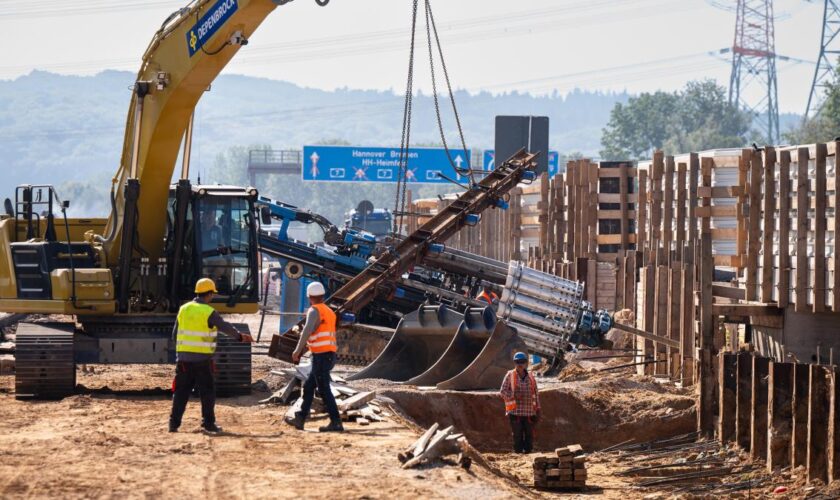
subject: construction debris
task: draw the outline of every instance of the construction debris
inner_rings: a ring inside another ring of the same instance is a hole
[[[572,445],[554,450],[556,457],[536,457],[533,464],[534,474],[534,487],[548,489],[584,489],[586,485],[587,474],[586,467],[586,458],[580,445]]]
[[[439,431],[439,423],[434,423],[417,441],[396,456],[402,464],[402,468],[407,469],[415,467],[423,463],[428,463],[449,455],[457,455],[455,463],[468,470],[473,462],[470,456],[476,453],[462,433],[456,433],[453,425]]]
[[[334,396],[343,422],[355,422],[365,426],[373,422],[383,422],[391,413],[382,410],[378,402],[376,393],[371,391],[360,392],[346,385],[346,379],[336,375],[331,375],[331,389]],[[290,377],[283,388],[275,392],[267,398],[258,402],[262,404],[277,404],[286,405],[294,401],[284,417],[288,420],[292,420],[296,412],[300,411],[302,403],[302,386],[312,369],[310,364],[296,366],[290,369],[272,370],[271,374]],[[326,410],[317,391],[313,403],[313,412],[318,413]],[[382,402],[393,402],[390,400]]]

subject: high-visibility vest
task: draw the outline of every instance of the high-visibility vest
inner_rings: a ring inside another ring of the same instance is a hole
[[[208,321],[214,310],[211,306],[197,302],[189,302],[180,307],[177,317],[178,329],[176,340],[176,352],[183,352],[213,355],[216,349],[217,330],[208,326]]]
[[[511,388],[511,399],[505,399],[505,411],[509,413],[516,410],[517,406],[515,398],[517,380],[518,376],[515,369],[510,371],[509,371],[507,376],[510,378]],[[530,382],[531,390],[536,398],[536,382],[532,372],[526,372]]]
[[[483,300],[487,302],[488,304],[492,305],[494,300],[498,300],[498,295],[493,292],[488,293],[485,289],[477,298],[477,300]]]
[[[312,305],[319,313],[320,322],[317,328],[310,336],[307,342],[309,350],[314,354],[333,352],[337,352],[336,329],[336,316],[334,311],[325,304],[321,303]]]

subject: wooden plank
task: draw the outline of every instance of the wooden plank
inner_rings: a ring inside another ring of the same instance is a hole
[[[771,362],[769,368],[768,391],[768,421],[767,466],[770,473],[790,465],[792,432],[792,403],[793,363],[787,363]]]
[[[567,165],[566,183],[567,207],[568,214],[567,221],[566,250],[566,261],[571,262],[575,262],[575,242],[577,237],[576,232],[577,217],[575,215],[577,212],[577,208],[575,182],[577,170],[577,162],[571,160]]]
[[[779,276],[778,283],[778,305],[783,308],[788,306],[790,291],[790,256],[789,249],[790,227],[790,151],[780,151],[779,156],[779,240],[778,250],[779,254],[778,261]],[[835,260],[839,254],[835,251]],[[835,170],[840,172],[840,168]]]
[[[774,270],[774,244],[773,235],[775,231],[775,222],[776,218],[775,209],[776,200],[775,177],[776,154],[774,147],[766,146],[764,152],[764,183],[763,202],[762,267],[760,290],[760,301],[769,303],[772,299]]]
[[[594,259],[589,259],[587,263],[587,279],[586,284],[587,296],[587,300],[597,308],[597,288],[598,284],[597,275],[597,261]]]
[[[620,178],[626,175],[630,177],[637,177],[638,173],[638,169],[629,167],[626,168],[626,174],[621,174],[620,169],[612,168],[599,168],[599,178]]]
[[[795,297],[795,312],[809,312],[807,301],[809,291],[808,286],[809,271],[807,250],[808,210],[797,209],[796,274]],[[797,158],[797,205],[801,207],[808,206],[809,195],[808,190],[808,148],[799,148]]]
[[[690,263],[684,263],[682,266],[682,296],[680,302],[680,332],[681,354],[682,359],[681,366],[681,374],[684,385],[688,385],[693,378],[693,370],[688,360],[692,359],[695,345],[694,329],[694,314],[695,310],[694,297],[694,282],[695,278],[694,269],[694,265]]]
[[[838,369],[835,367],[829,370],[829,395],[830,403],[828,423],[828,439],[827,443],[828,457],[827,455],[828,480],[832,482],[840,479],[840,377],[838,377]]]
[[[768,418],[768,393],[769,359],[764,357],[753,356],[752,385],[751,424],[751,438],[750,455],[753,460],[765,460],[767,456]]]
[[[749,451],[751,443],[751,418],[752,396],[752,369],[753,365],[752,361],[753,355],[750,353],[742,352],[738,354],[736,373],[737,384],[736,397],[736,406],[735,439],[737,444],[745,450]]]
[[[749,156],[750,160],[749,195],[748,236],[748,247],[746,269],[746,286],[747,300],[758,300],[758,295],[757,285],[758,281],[758,258],[761,247],[761,218],[761,191],[763,172],[761,152],[746,148],[743,153],[745,157]]]
[[[636,218],[637,211],[633,210],[628,210],[626,213],[626,217],[622,210],[598,210],[598,220],[621,220],[625,221]]]
[[[671,262],[673,235],[673,214],[674,192],[674,186],[675,164],[673,156],[668,156],[665,160],[664,188],[663,205],[663,224],[662,243],[666,253],[666,261]]]
[[[697,207],[698,193],[697,195],[699,177],[700,161],[697,153],[691,153],[689,157],[689,169],[688,208],[688,231],[687,240],[692,244],[697,240],[697,216],[695,212]]]
[[[661,337],[669,337],[668,331],[669,313],[669,290],[668,286],[669,272],[669,268],[662,265],[656,266],[655,289],[655,294],[656,298],[655,305],[654,334]],[[658,342],[654,342],[654,352],[658,355],[666,352],[665,346]],[[654,365],[654,373],[665,373],[668,366],[662,363],[658,363]]]
[[[737,255],[729,255],[715,254],[713,257],[713,261],[715,266],[735,267],[738,268],[742,267],[743,261],[742,257]]]
[[[677,173],[676,215],[675,249],[678,254],[683,251],[683,246],[686,240],[686,193],[687,163],[679,163]]]
[[[814,261],[813,312],[817,313],[826,312],[825,296],[826,290],[826,263],[825,259],[826,249],[826,201],[827,197],[826,186],[826,165],[827,149],[825,144],[816,144],[815,164],[816,186],[814,195],[815,202]]]
[[[667,330],[667,334],[674,341],[680,342],[681,310],[682,288],[682,276],[680,266],[673,262],[669,270],[668,297],[669,314]],[[668,347],[667,351],[669,364],[679,363],[679,350]],[[671,366],[668,372],[671,376],[678,376],[679,364],[676,366]]]
[[[597,203],[609,203],[616,204],[621,203],[621,195],[618,193],[601,193],[597,195]],[[627,196],[627,201],[630,203],[636,203],[638,200],[638,195],[635,193],[629,193]]]
[[[779,308],[775,305],[753,304],[713,304],[712,307],[713,314],[717,316],[783,316],[784,310]]]
[[[742,195],[744,191],[742,186],[713,186],[701,187],[703,186],[697,188],[697,196],[700,198],[708,198],[721,199],[736,198]]]
[[[737,228],[712,228],[711,231],[712,239],[717,241],[722,240],[735,240],[737,237]]]
[[[650,233],[650,247],[652,253],[661,247],[662,241],[662,201],[663,197],[662,192],[662,179],[664,172],[664,153],[661,151],[655,151],[653,159],[651,181],[651,188],[649,198],[651,202]]]
[[[834,233],[833,269],[832,292],[832,310],[835,312],[840,312],[840,250],[840,221],[840,193],[840,189],[835,189],[833,198],[835,210],[835,216],[832,226]],[[840,166],[837,161],[837,157],[835,155],[835,161],[834,178],[835,186],[840,186]],[[840,151],[840,140],[835,144],[835,151]]]
[[[791,467],[805,466],[807,461],[808,417],[808,407],[809,405],[808,394],[810,375],[810,365],[802,363],[798,363],[794,365],[793,381],[792,414]]]
[[[828,373],[825,367],[818,365],[810,365],[810,372],[808,392],[808,430],[806,468],[808,481],[821,480],[827,483],[827,452],[826,447],[828,440],[828,411],[830,404],[830,396],[828,392]]]
[[[712,289],[713,295],[716,297],[721,297],[728,298],[736,300],[746,300],[746,294],[744,289],[732,286],[722,285],[717,285],[713,284]]]
[[[647,185],[648,179],[646,170],[639,170],[639,201],[636,205],[638,213],[638,218],[636,226],[636,231],[637,239],[636,246],[638,253],[640,251],[642,258],[649,248],[647,238],[648,205],[647,202]]]
[[[737,205],[728,205],[726,206],[721,206],[699,207],[696,210],[696,217],[737,217],[739,213]]]
[[[622,235],[618,234],[601,234],[596,236],[596,240],[598,245],[620,245],[622,241]],[[629,243],[635,243],[636,239],[635,235],[628,235],[627,240],[628,238]]]
[[[597,215],[599,208],[599,192],[598,164],[593,162],[589,166],[589,187],[590,205],[587,212],[589,227],[589,233],[590,237],[587,257],[595,260],[598,250],[598,243],[597,239],[598,233],[598,219]]]
[[[625,251],[629,249],[629,229],[628,225],[629,209],[629,202],[627,201],[628,189],[628,180],[627,176],[628,172],[628,166],[623,163],[619,167],[619,192],[621,199],[620,218],[621,250]],[[599,219],[602,215],[604,214],[599,214]],[[603,171],[608,169],[599,169]]]
[[[747,244],[747,218],[746,197],[742,195],[738,197],[736,202],[737,212],[737,225],[739,232],[738,238],[736,242],[736,253],[744,258],[741,260],[746,264]],[[750,159],[749,155],[740,154],[738,158],[738,185],[746,189],[748,185],[748,176],[750,168]]]
[[[735,435],[735,423],[737,416],[736,411],[737,377],[737,355],[732,353],[728,353],[720,352],[719,357],[718,375],[719,397],[718,432],[718,438],[721,442],[725,443],[734,441]]]
[[[624,273],[623,277],[624,289],[623,297],[624,301],[624,307],[636,311],[636,305],[634,299],[634,293],[636,282],[635,252],[631,251],[624,258]]]

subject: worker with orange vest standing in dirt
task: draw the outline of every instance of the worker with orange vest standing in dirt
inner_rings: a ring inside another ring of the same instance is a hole
[[[221,428],[216,425],[214,409],[215,403],[214,360],[217,344],[217,335],[219,331],[243,342],[252,342],[251,336],[240,332],[231,324],[223,320],[221,316],[210,304],[217,291],[214,281],[208,277],[198,280],[194,289],[196,296],[194,300],[183,305],[179,310],[173,332],[176,342],[176,375],[173,382],[173,400],[169,423],[169,432],[177,432],[179,427],[191,393],[195,387],[200,394],[202,410],[202,427],[205,431],[213,433],[221,432]]]
[[[527,355],[523,352],[517,352],[514,356],[515,369],[511,370],[506,374],[502,384],[500,394],[505,404],[505,411],[510,421],[511,428],[513,433],[514,449],[515,453],[530,453],[533,448],[533,429],[540,417],[540,405],[537,385],[534,375],[527,368]]]
[[[330,418],[330,424],[319,428],[319,432],[343,432],[343,427],[331,386],[331,371],[335,364],[337,349],[336,332],[337,320],[335,312],[324,303],[325,290],[321,282],[311,282],[307,288],[307,295],[311,305],[307,313],[306,321],[297,346],[292,356],[293,362],[298,363],[305,348],[309,349],[312,354],[311,371],[303,387],[303,400],[301,408],[288,423],[299,430],[303,430],[305,421],[309,415],[316,387],[325,405]]]

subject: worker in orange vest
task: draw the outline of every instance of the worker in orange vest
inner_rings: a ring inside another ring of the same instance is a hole
[[[337,321],[335,312],[324,303],[325,290],[321,282],[311,282],[307,288],[307,295],[311,305],[307,313],[306,321],[296,348],[292,356],[293,360],[297,365],[305,348],[309,349],[312,354],[311,371],[303,386],[303,400],[301,408],[288,423],[299,430],[303,430],[305,420],[309,415],[316,387],[325,405],[330,418],[330,424],[319,428],[319,432],[343,432],[343,428],[336,402],[330,386],[331,378],[330,373],[336,362],[337,343],[336,338],[336,329]]]
[[[523,352],[517,352],[514,356],[515,369],[509,371],[505,376],[501,387],[500,394],[505,404],[505,411],[510,421],[511,428],[513,433],[514,449],[515,453],[530,453],[533,448],[533,430],[540,417],[540,405],[537,385],[534,375],[527,370],[527,355]]]
[[[491,290],[486,289],[488,288],[483,288],[481,293],[475,299],[481,301],[485,301],[491,306],[497,306],[499,302],[499,296]]]

